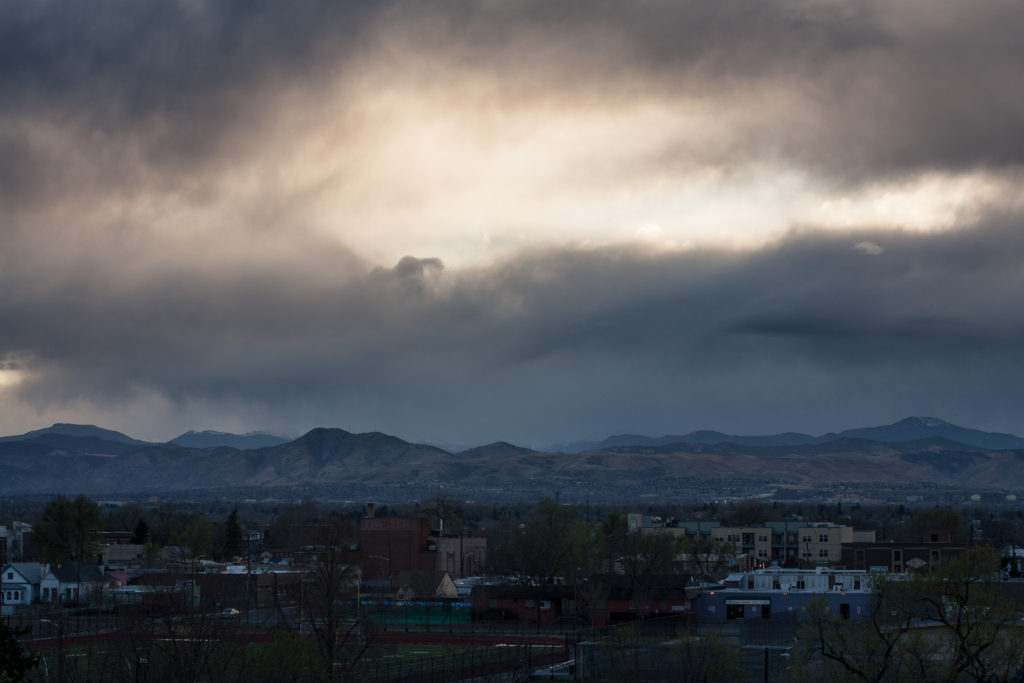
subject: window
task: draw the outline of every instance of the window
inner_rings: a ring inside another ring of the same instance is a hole
[[[801,590],[806,588],[806,585],[804,577],[800,576],[802,577],[798,577],[796,585],[797,589],[801,589]]]
[[[828,557],[828,549],[826,548],[821,548],[823,549],[819,549],[819,557]]]
[[[8,580],[11,581],[14,579],[14,575],[13,570],[12,572],[8,572],[7,577]]]
[[[827,534],[820,534],[819,537],[819,542],[824,543],[828,543],[829,541],[829,535]]]
[[[764,549],[760,549],[759,551],[758,549],[758,556],[761,557],[766,557],[768,556],[768,552]]]
[[[859,577],[855,577],[853,586],[854,590],[860,590],[861,588],[861,580]]]
[[[802,538],[802,542],[809,543],[812,541],[812,536],[808,534],[804,534]]]
[[[758,536],[758,542],[768,542],[768,536],[763,534]]]

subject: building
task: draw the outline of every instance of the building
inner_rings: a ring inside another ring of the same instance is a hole
[[[361,520],[357,546],[350,549],[350,560],[362,568],[363,576],[368,579],[388,579],[402,571],[413,570],[434,570],[436,566],[436,545],[430,538],[430,530],[427,520],[419,518],[389,517],[377,518],[373,516],[373,508],[368,507],[368,516]]]
[[[698,584],[688,577],[674,576],[653,576],[639,585],[622,575],[597,575],[573,585],[553,584],[535,586],[515,585],[479,585],[473,587],[471,597],[474,619],[485,621],[518,621],[544,626],[558,621],[597,626],[661,617],[691,615],[695,608],[695,601],[701,590]]]
[[[0,564],[5,564],[9,562],[16,562],[27,556],[26,550],[30,543],[32,529],[31,525],[23,522],[15,521],[10,528],[0,524]]]
[[[373,504],[368,504],[366,516],[361,520],[358,535],[358,543],[348,548],[347,560],[361,567],[364,579],[375,581],[387,580],[404,571],[444,571],[454,578],[476,575],[483,571],[486,561],[486,538],[464,535],[457,537],[444,537],[432,534],[428,520],[424,518],[404,517],[375,517]]]
[[[948,541],[908,542],[885,542],[855,543],[844,545],[841,554],[841,564],[849,569],[883,571],[899,573],[904,572],[928,573],[968,549],[970,545],[966,543],[955,543]]]
[[[457,588],[447,572],[433,570],[431,571],[404,571],[395,576],[392,587],[395,591],[395,599],[399,601],[407,601],[416,599],[455,598],[458,594]]]
[[[808,603],[814,597],[825,598],[830,609],[847,619],[863,615],[873,588],[872,573],[866,571],[827,568],[801,569],[772,566],[754,571],[729,575],[720,587],[713,588],[706,587],[697,601],[696,612],[698,619],[710,621],[781,618],[798,619],[807,613]]]
[[[487,543],[486,538],[473,536],[460,535],[459,537],[431,537],[436,547],[436,562],[435,569],[446,572],[452,577],[457,579],[482,574],[486,565],[486,553]]]
[[[627,517],[630,531],[645,533],[667,533],[685,537],[691,541],[712,542],[718,547],[718,553],[728,566],[737,566],[740,558],[749,558],[749,564],[754,567],[765,567],[774,562],[783,565],[828,565],[841,563],[843,545],[858,542],[875,542],[875,531],[860,531],[848,526],[826,522],[774,521],[755,526],[727,527],[716,521],[686,522],[632,513]]]
[[[29,563],[11,563],[4,565],[0,572],[0,600],[5,608],[10,605],[26,605],[31,604],[37,600],[40,590],[40,585],[44,571],[48,567],[39,563],[31,562]]]
[[[51,568],[44,573],[40,583],[41,589],[41,602],[77,602],[89,600],[102,589],[111,584],[117,586],[117,580],[104,574],[103,568],[94,565],[74,563],[67,563],[55,568]]]

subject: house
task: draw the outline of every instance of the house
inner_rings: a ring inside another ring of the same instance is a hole
[[[395,599],[401,601],[442,597],[455,598],[458,594],[457,589],[449,574],[445,571],[417,571],[410,570],[399,572],[393,582],[393,587],[397,587],[395,594]]]
[[[22,563],[5,564],[0,571],[0,601],[4,606],[11,605],[29,605],[37,599],[44,570],[44,565],[34,562]]]
[[[105,574],[102,567],[92,565],[76,563],[66,563],[45,573],[41,581],[41,602],[72,602],[83,601],[93,594],[110,584],[117,585],[117,579]]]

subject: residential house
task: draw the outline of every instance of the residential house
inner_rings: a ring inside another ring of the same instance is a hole
[[[83,602],[88,600],[108,585],[117,585],[117,579],[105,574],[102,567],[94,565],[75,563],[66,563],[45,573],[41,581],[41,601],[46,602]]]
[[[0,571],[0,601],[5,607],[9,605],[27,605],[35,602],[39,594],[41,581],[44,570],[44,565],[34,562],[22,563],[7,563]]]

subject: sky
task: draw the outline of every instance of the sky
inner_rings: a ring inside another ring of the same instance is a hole
[[[925,415],[983,429],[1024,433],[1024,100],[1023,5],[1015,0],[829,0],[741,2],[484,0],[229,2],[112,0],[78,3],[37,0],[0,5],[0,434],[14,434],[60,422],[96,424],[146,439],[167,440],[191,428],[298,435],[315,426],[385,432],[413,440],[464,446],[503,440],[534,447],[625,432],[659,435],[708,428],[734,433],[825,432]]]

